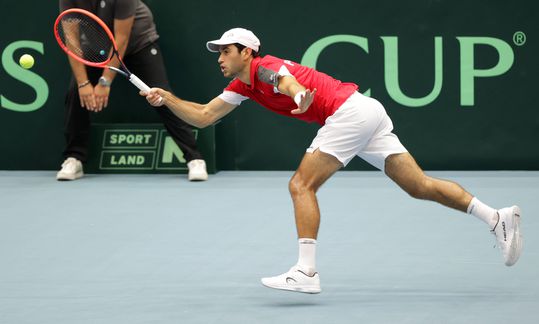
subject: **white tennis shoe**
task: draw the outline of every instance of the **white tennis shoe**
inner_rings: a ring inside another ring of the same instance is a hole
[[[305,293],[316,294],[321,292],[319,275],[316,271],[313,275],[309,275],[302,271],[298,265],[295,265],[287,272],[278,276],[272,277],[262,278],[261,281],[264,286],[271,288]]]
[[[187,165],[189,170],[188,175],[188,180],[191,181],[205,181],[209,178],[208,177],[205,160],[199,159],[195,159],[190,161]]]
[[[82,162],[72,157],[69,157],[63,162],[61,170],[57,173],[56,180],[75,180],[80,178],[84,175],[83,170]]]
[[[523,244],[520,229],[520,209],[517,205],[512,207],[504,208],[497,211],[498,217],[498,221],[491,231],[495,236],[497,244],[501,250],[505,261],[505,266],[512,266],[517,262],[521,254]]]

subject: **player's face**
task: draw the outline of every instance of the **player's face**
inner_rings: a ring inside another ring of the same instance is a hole
[[[238,76],[242,72],[246,65],[244,57],[237,47],[233,45],[223,45],[220,49],[220,55],[218,59],[219,64],[222,72],[225,77],[230,78],[234,78]]]

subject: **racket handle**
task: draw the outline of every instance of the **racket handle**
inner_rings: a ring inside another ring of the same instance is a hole
[[[150,91],[150,87],[147,85],[135,75],[133,74],[131,74],[129,78],[129,81],[133,84],[139,89],[143,91],[148,92]]]
[[[139,89],[148,93],[150,91],[150,87],[148,86],[134,74],[131,74],[129,78],[129,81],[133,84]],[[163,99],[161,96],[159,99],[159,105],[161,105],[163,101]]]

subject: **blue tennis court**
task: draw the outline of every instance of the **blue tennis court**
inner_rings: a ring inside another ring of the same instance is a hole
[[[297,260],[297,246],[292,207],[286,186],[292,172],[219,172],[206,182],[190,183],[180,175],[90,175],[76,182],[56,182],[53,172],[14,172],[0,171],[0,323],[363,323],[536,323],[539,316],[539,248],[537,211],[539,207],[539,172],[428,172],[433,176],[455,180],[484,201],[498,208],[518,203],[523,212],[524,251],[521,260],[512,268],[504,267],[500,252],[493,248],[494,240],[483,223],[473,217],[432,203],[411,199],[380,172],[340,172],[323,186],[319,193],[322,217],[317,264],[321,276],[322,294],[310,295],[267,289],[260,284],[261,277],[283,273]]]

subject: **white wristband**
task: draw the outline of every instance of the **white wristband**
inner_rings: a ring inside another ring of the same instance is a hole
[[[297,105],[299,106],[300,102],[301,102],[301,98],[305,96],[306,92],[305,91],[301,91],[299,92],[294,96],[294,100]]]

